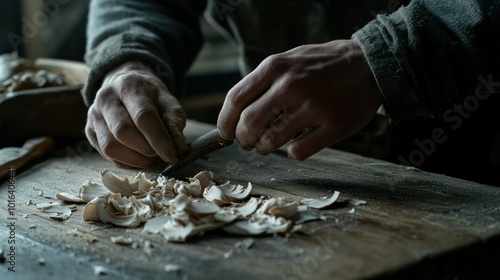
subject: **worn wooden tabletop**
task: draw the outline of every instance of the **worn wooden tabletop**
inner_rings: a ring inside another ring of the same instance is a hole
[[[356,206],[340,202],[336,207],[320,211],[328,219],[304,224],[301,230],[288,235],[263,236],[253,237],[253,245],[249,248],[237,246],[247,238],[215,231],[190,239],[185,243],[167,243],[162,236],[143,233],[142,228],[126,229],[95,223],[87,223],[82,220],[83,205],[79,205],[70,219],[61,222],[49,218],[34,206],[38,203],[56,201],[55,194],[64,191],[76,191],[85,180],[92,179],[99,182],[101,169],[109,169],[120,175],[133,176],[138,170],[126,170],[117,168],[92,151],[88,143],[82,142],[55,150],[42,160],[24,169],[19,170],[11,182],[5,181],[0,185],[0,207],[2,222],[0,229],[0,245],[3,257],[1,279],[498,279],[497,267],[500,262],[500,188],[482,185],[329,149],[323,151],[303,162],[297,162],[287,158],[285,152],[278,152],[265,157],[242,151],[235,145],[204,157],[173,175],[180,180],[201,170],[214,170],[224,180],[244,184],[249,181],[254,185],[253,194],[292,197],[323,197],[339,190],[341,202],[351,198],[366,200],[368,204]],[[191,122],[186,132],[190,138],[209,130],[211,126]],[[117,245],[110,240],[112,236],[132,237],[138,246]],[[160,165],[145,172],[150,176],[157,174],[164,167]],[[180,270],[166,271],[165,265],[176,265]],[[152,243],[151,253],[143,249],[146,242]]]

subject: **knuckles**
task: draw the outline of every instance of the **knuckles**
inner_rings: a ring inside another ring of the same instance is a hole
[[[100,142],[100,148],[103,155],[108,158],[113,159],[119,158],[120,155],[121,145],[118,141],[111,139],[102,139]]]
[[[225,100],[225,104],[224,108],[226,111],[233,110],[236,108],[241,108],[244,104],[244,97],[241,90],[238,85],[230,89],[227,95]]]
[[[121,141],[125,142],[133,132],[134,131],[134,127],[131,123],[124,121],[119,121],[113,123],[109,125],[110,132],[114,135],[114,137],[120,141]]]
[[[98,91],[95,98],[94,103],[99,106],[101,106],[110,100],[116,98],[116,92],[113,88],[108,86],[105,86],[98,90]]]
[[[163,85],[161,81],[151,73],[145,73],[134,71],[129,72],[121,73],[117,74],[103,85],[102,90],[110,90],[113,94],[122,95],[128,93],[134,93],[141,92],[145,93],[152,92],[157,92],[159,88]]]
[[[156,117],[158,113],[157,109],[153,106],[149,105],[144,105],[139,107],[137,107],[135,111],[131,112],[131,117],[134,122],[138,128],[143,127],[147,127],[152,119]]]
[[[288,67],[289,69],[288,65],[290,64],[290,60],[288,56],[284,53],[277,53],[279,54],[274,54],[269,56],[265,59],[263,60],[262,65],[264,71],[271,72],[271,73],[278,72],[285,72]]]
[[[171,110],[173,113],[174,123],[176,127],[181,128],[185,128],[187,116],[185,110],[179,105],[174,105],[171,109]]]
[[[289,157],[295,160],[302,161],[308,158],[310,155],[305,154],[300,148],[298,145],[294,145],[292,144],[287,148],[287,152]]]
[[[236,134],[236,138],[244,140],[252,138],[249,136],[257,134],[258,131],[253,131],[252,127],[256,127],[257,120],[258,116],[256,116],[253,112],[248,109],[246,110],[245,110],[241,113],[239,122],[237,126]]]
[[[279,137],[276,133],[272,133],[268,131],[262,135],[259,139],[259,143],[256,146],[256,148],[259,153],[263,155],[267,155],[273,151],[279,148],[283,143],[283,139]]]

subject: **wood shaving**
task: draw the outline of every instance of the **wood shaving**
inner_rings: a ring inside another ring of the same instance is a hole
[[[312,220],[327,219],[313,211],[331,206],[339,197],[340,193],[335,191],[331,197],[320,199],[305,199],[301,201],[288,201],[282,198],[251,197],[252,186],[250,182],[245,186],[228,182],[219,184],[217,175],[209,171],[203,171],[184,181],[159,175],[155,180],[148,179],[141,171],[134,178],[121,177],[108,170],[102,170],[102,184],[86,181],[80,187],[77,194],[61,193],[57,194],[58,199],[69,202],[86,202],[82,216],[85,221],[98,221],[132,229],[144,224],[143,231],[152,234],[161,234],[167,241],[183,242],[191,237],[216,229],[221,229],[228,233],[237,235],[286,234],[291,232],[294,225]],[[113,242],[119,244],[132,244],[132,241],[123,237],[112,237]],[[242,248],[250,248],[253,244],[253,239],[249,239],[237,245]]]
[[[235,252],[235,250],[233,249],[231,249],[227,251],[223,254],[223,256],[226,260],[227,259],[231,257],[232,257]]]
[[[36,207],[43,212],[48,214],[48,217],[58,220],[64,220],[68,219],[71,215],[72,213],[71,209],[68,208],[64,206],[61,206],[60,203],[56,202],[50,202],[46,203],[42,203],[36,204]]]
[[[127,238],[123,236],[114,236],[110,238],[113,243],[123,245],[132,245],[133,241],[134,242],[132,238]]]
[[[96,265],[93,266],[94,274],[94,275],[99,276],[99,275],[103,275],[107,274],[108,270],[108,269],[102,266]]]
[[[248,249],[254,245],[255,241],[253,238],[246,238],[241,241],[238,241],[234,246],[235,248],[240,249]]]
[[[348,202],[348,203],[355,206],[364,205],[368,204],[367,203],[365,200],[355,199],[350,199],[346,201]]]
[[[83,203],[83,201],[80,196],[76,196],[72,194],[64,192],[60,193],[58,193],[56,194],[56,198],[62,201],[68,202]]]
[[[146,232],[156,234],[160,233],[160,231],[161,227],[169,221],[171,220],[171,217],[167,216],[158,216],[148,220],[144,226],[143,231]]]
[[[36,204],[36,208],[43,211],[44,210],[46,210],[52,208],[54,206],[60,206],[60,203],[58,202],[48,202],[44,203],[40,203]]]
[[[151,257],[152,255],[152,247],[154,246],[152,246],[150,241],[149,240],[145,240],[144,242],[143,249],[145,253],[148,257]]]
[[[165,272],[176,272],[181,270],[180,266],[179,266],[175,264],[165,264],[164,269]]]
[[[72,236],[80,236],[81,234],[79,230],[75,228],[75,229],[68,230],[67,233],[68,234]]]
[[[327,207],[333,204],[339,197],[340,193],[337,191],[335,191],[333,195],[329,198],[319,199],[307,199],[303,201],[308,205],[308,207],[316,209],[322,209]]]
[[[69,209],[73,212],[77,211],[77,206],[76,204],[73,204],[69,205],[64,206]]]

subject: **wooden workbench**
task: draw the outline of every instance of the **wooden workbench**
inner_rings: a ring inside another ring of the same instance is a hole
[[[7,261],[0,264],[2,279],[269,279],[498,279],[497,268],[500,262],[500,188],[482,185],[329,149],[323,151],[303,162],[297,162],[287,158],[285,152],[278,152],[265,157],[243,151],[234,145],[198,160],[174,175],[178,180],[206,169],[216,171],[224,180],[244,184],[250,180],[254,186],[253,193],[276,196],[321,197],[329,195],[335,190],[340,191],[342,201],[352,198],[366,200],[368,204],[356,206],[341,202],[331,209],[321,210],[327,220],[305,223],[300,231],[287,235],[253,237],[253,245],[249,248],[236,246],[249,237],[231,236],[222,232],[212,232],[190,239],[185,243],[167,243],[162,236],[143,233],[142,228],[124,229],[98,223],[86,223],[81,219],[83,205],[79,205],[70,219],[61,222],[46,217],[34,204],[56,200],[55,193],[74,191],[87,179],[99,181],[101,169],[109,169],[117,174],[131,176],[136,174],[137,170],[118,169],[92,151],[88,143],[82,142],[53,151],[49,156],[26,169],[18,170],[15,179],[15,205],[14,216],[8,216],[8,181],[0,184],[0,207],[2,222],[0,229],[0,246]],[[189,138],[208,130],[210,126],[192,122],[186,132]],[[15,240],[15,272],[8,271],[10,246],[8,242],[13,233]],[[112,235],[130,237],[137,241],[137,246],[124,246],[111,242]],[[8,230],[6,217],[15,217],[15,231]],[[167,272],[163,269],[168,264],[177,265],[181,270]],[[159,173],[161,165],[146,172],[151,176]],[[150,253],[143,249],[147,240],[153,245]]]

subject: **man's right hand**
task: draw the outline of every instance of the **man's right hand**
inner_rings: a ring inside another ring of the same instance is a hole
[[[106,75],[93,103],[89,109],[85,131],[88,139],[93,146],[101,155],[120,167],[131,167],[144,168],[150,165],[158,156],[166,162],[173,163],[177,160],[177,155],[187,150],[186,140],[182,132],[186,123],[186,115],[178,101],[170,92],[162,81],[155,75],[153,70],[141,62],[133,61],[122,64]]]

